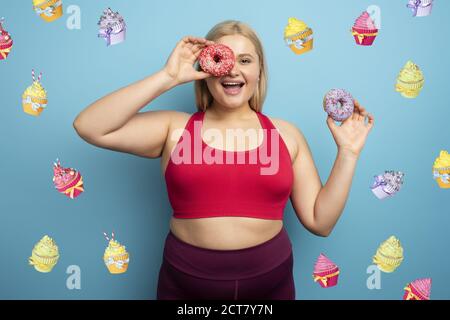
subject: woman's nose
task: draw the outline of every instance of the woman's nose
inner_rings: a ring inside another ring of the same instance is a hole
[[[234,76],[238,76],[240,71],[239,70],[238,63],[236,62],[233,67],[231,71],[230,70],[230,75]]]

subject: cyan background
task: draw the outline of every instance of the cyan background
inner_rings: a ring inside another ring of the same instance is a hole
[[[405,0],[290,1],[232,0],[225,1],[87,1],[63,0],[65,10],[71,3],[81,7],[81,30],[69,30],[66,26],[67,15],[53,23],[46,23],[33,12],[31,1],[0,1],[0,15],[6,18],[5,27],[13,37],[14,45],[8,60],[0,61],[0,93],[2,110],[0,130],[1,154],[0,179],[0,299],[154,299],[163,246],[171,213],[159,159],[152,160],[93,147],[77,136],[71,124],[77,114],[90,103],[108,93],[157,71],[161,68],[178,40],[185,35],[204,36],[213,25],[225,19],[237,19],[249,23],[261,37],[267,57],[270,78],[268,95],[263,111],[267,115],[288,120],[297,125],[307,138],[323,183],[327,180],[336,155],[336,147],[325,121],[326,116],[321,106],[324,93],[332,87],[347,88],[375,117],[375,124],[358,163],[346,209],[329,238],[315,237],[301,226],[289,201],[285,211],[285,223],[294,246],[297,299],[401,299],[404,285],[417,278],[430,276],[433,280],[431,299],[450,299],[449,255],[448,251],[450,222],[449,191],[439,188],[432,178],[431,167],[441,148],[449,150],[448,85],[450,46],[448,41],[450,1],[436,0],[431,17],[413,18]],[[391,235],[397,235],[405,249],[404,263],[392,274],[382,273],[381,290],[369,290],[366,285],[367,269],[378,246]],[[356,17],[372,3],[381,7],[382,28],[372,48],[357,46],[349,31]],[[72,166],[83,174],[86,191],[74,201],[58,193],[52,185],[52,163],[58,156],[65,166]],[[290,15],[303,20],[314,30],[314,50],[299,57],[283,44],[283,32]],[[113,230],[131,254],[129,270],[123,275],[110,275],[103,263],[102,256],[107,243],[101,232]],[[45,233],[54,238],[60,249],[61,259],[50,274],[40,274],[27,264],[34,245]],[[97,20],[107,6],[123,15],[128,26],[127,39],[124,43],[109,47],[97,35]],[[30,85],[32,68],[43,72],[42,82],[48,93],[49,105],[38,119],[22,112],[21,93]],[[423,69],[425,85],[418,98],[411,100],[401,97],[394,89],[397,74],[409,58]],[[143,110],[172,109],[191,113],[196,110],[192,82],[168,91]],[[393,198],[380,201],[368,190],[374,175],[388,169],[400,170],[406,173],[403,189]],[[322,289],[311,277],[314,262],[322,251],[342,268],[339,283],[335,288]],[[79,264],[81,271],[81,290],[67,290],[66,285],[66,267]]]

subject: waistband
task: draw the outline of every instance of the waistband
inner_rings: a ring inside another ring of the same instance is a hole
[[[271,239],[258,245],[242,249],[228,250],[219,250],[203,248],[192,245],[183,241],[178,238],[170,231],[166,238],[163,257],[168,262],[174,267],[179,270],[190,275],[205,279],[220,280],[236,280],[248,278],[263,274],[272,270],[288,259],[292,253],[292,245],[284,226],[279,233]]]

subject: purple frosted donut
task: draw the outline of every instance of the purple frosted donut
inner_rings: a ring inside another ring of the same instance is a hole
[[[333,120],[342,122],[343,121],[351,116],[354,110],[354,104],[352,95],[344,89],[331,89],[325,96],[323,101],[324,109]]]

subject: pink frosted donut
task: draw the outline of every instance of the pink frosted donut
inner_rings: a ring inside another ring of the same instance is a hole
[[[342,122],[343,121],[351,116],[354,110],[354,100],[351,94],[343,89],[331,89],[325,96],[323,101],[324,109],[333,120]]]
[[[202,70],[213,75],[218,77],[223,76],[227,74],[233,69],[235,61],[235,57],[233,51],[228,46],[221,44],[214,44],[204,48],[199,56],[199,63]]]

